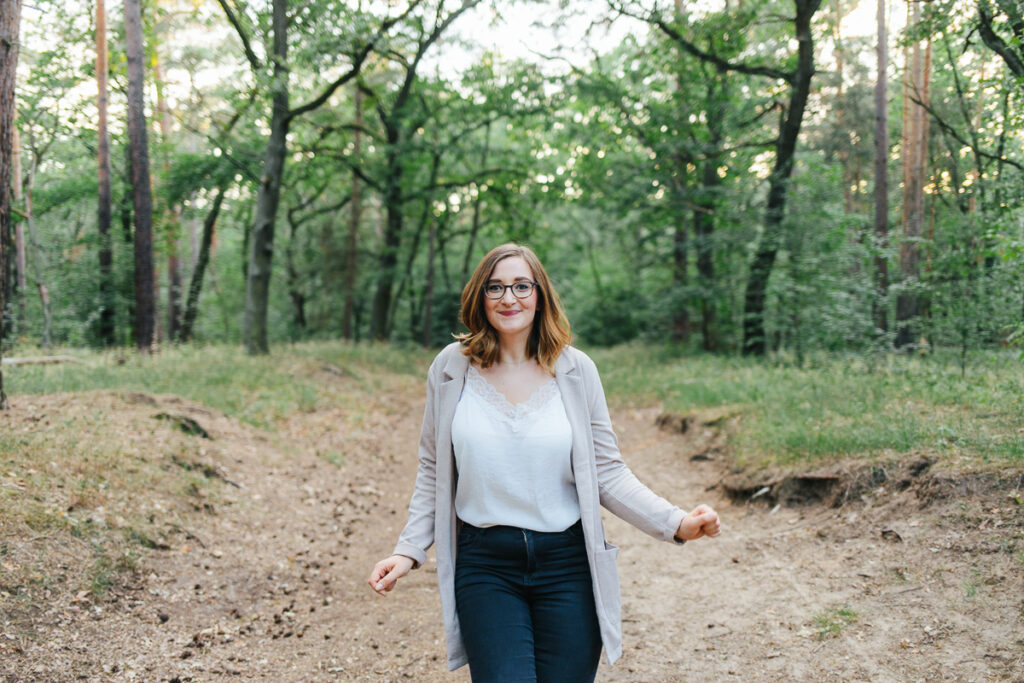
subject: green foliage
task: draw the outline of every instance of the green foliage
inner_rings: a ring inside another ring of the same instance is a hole
[[[621,9],[652,20],[583,59],[512,61],[473,34],[481,16],[523,9],[488,7],[460,33],[448,32],[417,61],[415,54],[440,4],[420,4],[379,41],[359,77],[363,109],[357,124],[355,82],[339,90],[321,107],[292,121],[274,249],[268,332],[272,344],[339,337],[350,280],[355,304],[354,339],[366,339],[381,282],[392,281],[386,334],[392,341],[442,345],[458,327],[459,294],[468,272],[491,246],[507,240],[526,241],[541,254],[565,301],[577,337],[586,344],[611,345],[637,339],[734,352],[740,345],[747,271],[763,218],[766,180],[785,89],[783,82],[700,60],[672,34],[729,62],[779,70],[792,67],[791,1],[775,0],[714,8],[625,2]],[[917,277],[900,276],[900,51],[892,50],[890,240],[882,245],[872,232],[873,37],[838,35],[834,28],[856,4],[845,0],[818,13],[814,27],[817,68],[767,302],[768,347],[800,365],[820,352],[866,352],[890,347],[897,294],[916,291],[924,302],[914,333],[932,348],[957,348],[963,374],[978,351],[1024,339],[1024,227],[1018,205],[1024,109],[1004,66],[977,37],[977,13],[945,0],[924,7],[925,22],[893,42],[932,36],[935,65],[932,76],[926,232]],[[153,135],[156,249],[162,317],[166,321],[168,259],[176,254],[186,288],[192,275],[199,232],[219,191],[225,193],[194,331],[199,343],[238,342],[254,205],[266,142],[271,33],[269,3],[232,5],[259,63],[253,68],[218,4],[158,3],[146,11],[148,48],[163,70],[158,88],[170,108],[171,136]],[[17,106],[25,180],[31,178],[35,211],[30,235],[28,288],[13,297],[6,348],[43,339],[44,319],[38,284],[50,292],[53,342],[74,347],[100,344],[93,68],[92,3],[43,1],[26,14]],[[290,8],[289,55],[291,107],[310,101],[346,69],[354,50],[381,26],[377,10],[334,0],[318,0]],[[125,135],[124,64],[117,7],[110,7],[115,342],[128,345],[132,340],[133,250]],[[361,189],[361,216],[355,228],[355,273],[349,273],[351,204],[355,177]],[[395,266],[384,266],[389,216],[401,221]],[[887,262],[892,285],[887,293],[874,289],[875,257]],[[874,311],[889,313],[890,330],[875,329]],[[397,103],[413,63],[417,68],[401,107]],[[1005,33],[1005,9],[994,28]]]
[[[117,351],[89,353],[82,364],[15,366],[5,370],[5,387],[10,394],[36,394],[101,390],[115,390],[175,394],[191,399],[263,428],[274,429],[278,420],[327,400],[346,400],[344,396],[322,382],[321,372],[341,373],[352,378],[361,388],[371,388],[378,380],[371,371],[378,367],[388,367],[398,380],[422,377],[429,354],[393,346],[309,342],[275,349],[274,359],[248,357],[231,346],[180,346],[148,357]]]
[[[808,463],[845,457],[884,457],[912,453],[926,453],[953,461],[1021,463],[1024,456],[1024,439],[1015,426],[1024,413],[1024,368],[1016,358],[1005,353],[971,354],[971,373],[962,378],[957,354],[948,352],[918,359],[870,353],[860,356],[808,355],[800,365],[791,364],[785,355],[777,356],[775,365],[741,359],[711,356],[685,357],[668,348],[627,345],[593,353],[610,396],[618,403],[643,404],[657,401],[670,411],[685,413],[704,407],[733,406],[743,414],[729,437],[738,462],[762,465]]]
[[[814,616],[813,621],[818,630],[817,635],[819,639],[838,636],[848,627],[857,621],[858,617],[857,613],[847,605],[839,608],[830,608]]]

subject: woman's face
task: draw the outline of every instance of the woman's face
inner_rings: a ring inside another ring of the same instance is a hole
[[[484,298],[487,320],[500,336],[516,336],[522,333],[530,334],[535,316],[538,294],[536,286],[528,297],[520,299],[513,294],[510,287],[506,286],[500,299]],[[531,283],[535,280],[531,269],[523,258],[516,256],[502,259],[495,266],[486,285],[510,285],[520,282]]]

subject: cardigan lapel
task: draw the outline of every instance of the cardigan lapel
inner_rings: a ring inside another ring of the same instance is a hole
[[[454,510],[456,476],[452,446],[451,426],[464,383],[469,360],[458,348],[452,348],[442,372],[441,382],[438,388],[435,443],[436,471],[435,526],[435,541],[439,546],[447,544],[446,552],[437,552],[439,574],[449,576],[453,566],[449,567],[455,556],[456,528],[456,516]]]
[[[589,402],[580,372],[576,362],[574,350],[567,347],[561,354],[555,364],[556,378],[573,434],[571,460],[585,536],[589,539],[603,539],[602,535],[597,533],[600,528],[600,515],[595,463],[593,453],[593,442],[588,409]],[[588,543],[588,548],[594,548],[594,543]]]

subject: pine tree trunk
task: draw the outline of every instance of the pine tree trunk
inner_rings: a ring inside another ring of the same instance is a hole
[[[903,237],[900,248],[899,262],[901,277],[906,288],[916,288],[919,277],[919,252],[918,243],[922,235],[924,171],[926,162],[927,140],[927,114],[922,106],[914,102],[913,97],[927,103],[927,75],[924,71],[924,60],[920,43],[915,43],[911,48],[909,75],[904,83],[910,91],[904,93],[905,108],[904,119],[907,126],[903,136],[906,141],[904,164],[903,211],[902,217]],[[915,343],[916,334],[914,324],[920,313],[920,298],[915,291],[904,290],[897,298],[896,325],[896,348],[906,349]],[[915,27],[920,21],[920,5],[914,2],[909,27]]]
[[[19,31],[20,27],[21,0],[0,0],[0,236],[9,235],[11,224],[11,199],[10,195],[15,97],[16,71],[20,45]],[[0,238],[0,313],[6,310],[6,262],[9,257],[6,238]],[[3,375],[0,369],[0,410],[7,410],[9,406],[3,387]],[[6,326],[0,321],[0,356],[2,356],[2,343]]]
[[[97,98],[98,114],[97,120],[98,202],[98,222],[99,248],[98,252],[100,305],[99,328],[99,340],[103,346],[112,346],[115,342],[115,314],[112,249],[111,245],[112,199],[110,168],[110,143],[108,129],[108,69],[105,0],[96,0]]]
[[[877,0],[877,73],[875,91],[875,180],[874,194],[875,204],[874,228],[876,256],[874,260],[875,270],[875,296],[873,301],[874,321],[877,332],[884,334],[888,331],[887,295],[888,291],[888,263],[884,253],[888,243],[888,179],[887,174],[889,146],[888,142],[887,57],[887,33],[885,19],[885,0]]]
[[[289,112],[289,74],[287,64],[287,0],[273,0],[273,36],[274,70],[272,108],[270,130],[257,197],[256,215],[250,242],[243,330],[243,340],[248,354],[263,354],[269,351],[267,336],[267,319],[275,224],[287,149],[286,140],[290,123]]]
[[[143,352],[151,351],[156,341],[156,323],[152,221],[152,200],[150,182],[148,140],[144,108],[144,66],[143,33],[140,0],[124,0],[126,49],[128,72],[128,101],[129,117],[128,128],[131,151],[131,178],[133,189],[133,200],[135,232],[133,241],[135,261],[134,273],[136,320],[135,331],[137,348]]]

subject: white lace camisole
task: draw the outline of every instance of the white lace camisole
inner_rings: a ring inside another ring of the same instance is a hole
[[[506,525],[546,532],[562,531],[580,519],[580,509],[570,460],[572,433],[558,386],[553,378],[522,403],[512,404],[471,365],[452,422],[452,439],[458,472],[455,506],[458,517],[465,522],[478,527]]]

